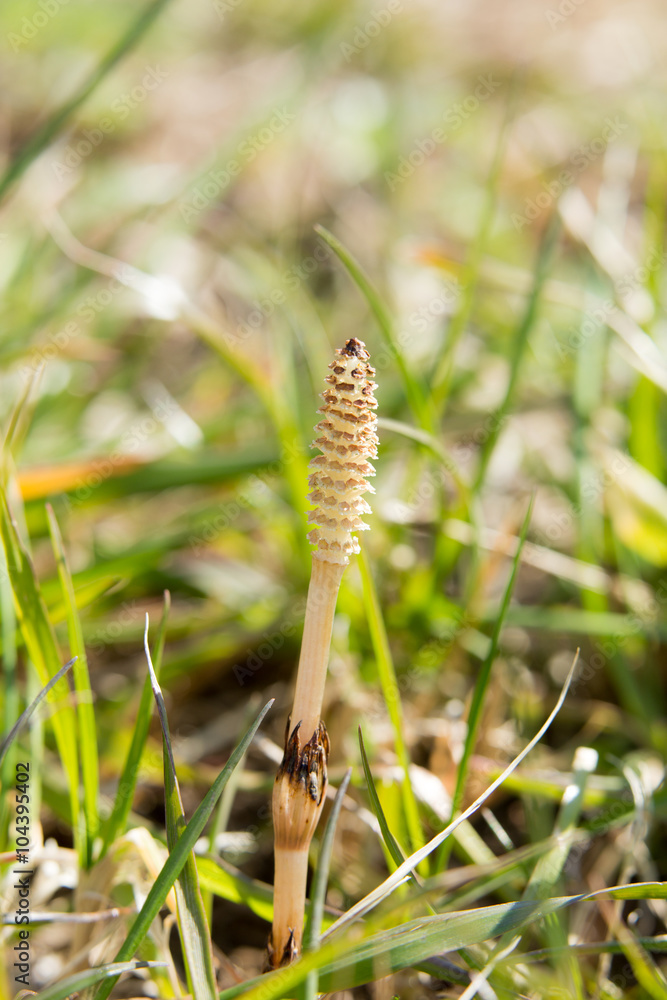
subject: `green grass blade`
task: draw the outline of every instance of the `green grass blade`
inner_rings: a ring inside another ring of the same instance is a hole
[[[133,799],[142,756],[149,730],[153,703],[151,680],[150,675],[145,680],[131,742],[120,778],[113,809],[105,828],[101,857],[105,855],[111,845],[125,830]],[[170,608],[170,594],[165,590],[164,605],[153,656],[154,669],[157,677],[160,675],[166,631],[166,626]]]
[[[447,403],[454,367],[454,361],[458,344],[470,318],[476,299],[483,256],[489,237],[496,209],[498,188],[510,125],[513,118],[517,88],[513,86],[507,101],[505,114],[496,146],[488,179],[484,189],[484,202],[478,227],[464,266],[464,280],[460,303],[450,322],[443,350],[437,364],[431,385],[432,405],[434,411],[441,419]]]
[[[153,961],[128,961],[126,962],[108,964],[76,973],[45,989],[34,995],[41,1000],[63,1000],[92,986],[107,977],[117,977],[125,972],[131,972],[139,968],[152,968],[165,967],[166,963]]]
[[[457,777],[452,803],[452,815],[456,814],[463,798],[470,760],[476,743],[486,693],[490,679],[492,666],[496,656],[500,635],[513,592],[523,547],[532,515],[533,499],[531,498],[524,520],[512,566],[510,576],[493,630],[490,646],[477,678],[468,715],[466,736],[462,755],[457,771]],[[436,869],[445,867],[449,851],[448,846],[444,844],[436,859]]]
[[[310,894],[310,910],[304,938],[304,950],[316,950],[321,935],[330,865],[336,828],[343,802],[350,780],[352,772],[351,767],[345,774],[336,794],[323,836]],[[305,983],[305,1000],[316,1000],[318,992],[318,977],[316,972],[310,972]]]
[[[30,703],[13,726],[0,747],[0,764],[3,763],[8,750],[19,731],[26,726],[33,713],[42,701],[58,682],[73,666],[76,658],[73,658],[61,668],[58,672]],[[5,787],[3,780],[2,787]]]
[[[405,861],[405,855],[389,828],[384,812],[378,796],[365,748],[361,727],[359,727],[358,733],[361,758],[371,806],[380,826],[381,833],[386,847],[397,867]]]
[[[272,887],[251,878],[239,871],[230,871],[223,861],[197,856],[196,861],[200,884],[202,888],[226,900],[247,906],[251,911],[270,924],[273,918],[273,891]]]
[[[273,703],[273,698],[262,710],[253,724],[236,746],[225,766],[219,774],[187,825],[160,872],[116,957],[115,961],[125,961],[132,956],[147,933],[153,920],[157,915],[168,893],[181,871],[212,813],[216,803],[230,775],[245,753],[262,721]],[[115,980],[110,980],[102,985],[96,994],[96,1000],[106,1000],[113,988]]]
[[[543,737],[560,711],[570,687],[578,659],[577,652],[554,707],[541,727],[523,749],[502,772],[460,815],[422,847],[405,860],[402,865],[369,894],[350,908],[330,929],[329,934],[351,922],[377,905],[408,878],[413,868],[438,848],[463,823],[473,815],[519,766],[526,757]]]
[[[3,696],[2,732],[10,734],[6,741],[6,747],[10,748],[12,738],[11,731],[19,715],[20,703],[16,671],[17,662],[16,633],[16,617],[6,561],[4,547],[0,544],[0,633],[2,641],[2,674],[4,687]],[[14,754],[4,755],[0,769],[0,787],[7,790],[14,781]],[[1,794],[0,799],[0,841],[4,838],[7,831],[11,807],[8,796]]]
[[[47,516],[52,545],[56,559],[58,576],[65,601],[70,649],[74,659],[73,677],[77,696],[76,707],[78,726],[79,755],[83,789],[83,811],[86,833],[86,868],[90,867],[93,860],[93,849],[99,826],[98,802],[99,794],[99,768],[96,724],[87,658],[71,575],[65,552],[61,534],[51,505],[47,504]]]
[[[402,378],[407,400],[420,427],[430,433],[433,429],[433,422],[430,410],[427,392],[410,371],[401,347],[395,334],[393,320],[380,295],[365,274],[359,263],[335,236],[321,225],[316,225],[315,230],[339,258],[366,300],[377,322],[384,339],[392,355],[395,359]]]
[[[524,898],[547,898],[553,891],[560,878],[571,847],[570,835],[574,833],[582,810],[587,781],[597,765],[598,755],[593,749],[586,747],[579,747],[574,755],[572,779],[565,790],[553,830],[553,845],[537,862],[526,887]]]
[[[75,113],[116,65],[135,47],[170,0],[153,0],[140,13],[131,24],[128,29],[100,62],[76,94],[57,109],[26,143],[9,166],[0,180],[0,201],[33,161],[59,133]]]
[[[418,964],[433,955],[454,951],[482,943],[509,932],[516,932],[531,926],[535,921],[575,904],[605,896],[617,899],[667,899],[667,883],[654,882],[619,886],[590,893],[543,900],[523,900],[413,920],[389,929],[355,929],[341,941],[331,940],[317,952],[304,954],[301,959],[289,967],[234,987],[219,994],[219,1000],[230,1000],[241,995],[247,1000],[279,1000],[286,996],[304,997],[300,986],[310,972],[317,968],[320,989],[329,992],[351,989],[374,980],[379,963],[385,975]]]
[[[523,894],[523,899],[547,899],[554,895],[554,890],[561,877],[562,871],[569,854],[572,841],[583,806],[586,783],[597,765],[598,754],[588,747],[579,747],[574,756],[572,780],[565,789],[552,834],[552,846],[537,861]],[[562,975],[568,980],[573,1000],[584,1000],[585,989],[579,965],[574,956],[565,954],[562,963]],[[545,919],[545,930],[550,946],[556,948],[564,946],[567,942],[567,935],[557,914],[548,914]],[[510,937],[501,939],[500,946],[507,943]]]
[[[536,317],[542,290],[548,274],[560,230],[558,218],[555,214],[551,219],[540,245],[533,281],[524,312],[516,332],[511,363],[508,383],[504,398],[498,410],[494,413],[489,434],[482,447],[473,491],[475,495],[479,495],[492,454],[508,414],[518,380],[521,364]]]
[[[383,697],[394,732],[394,739],[397,757],[404,773],[401,789],[406,824],[413,851],[423,843],[422,833],[417,803],[412,788],[409,772],[410,759],[403,735],[403,721],[399,690],[389,643],[376,589],[365,549],[362,545],[359,561],[363,590],[363,596]]]
[[[61,668],[62,660],[31,560],[19,537],[8,507],[4,491],[0,489],[0,528],[14,600],[16,615],[27,652],[35,668],[41,687],[46,687]],[[58,706],[50,720],[61,760],[67,779],[72,828],[81,860],[85,861],[85,849],[81,842],[80,813],[78,793],[79,781],[76,739],[77,725],[76,715],[70,703],[70,691],[65,679],[61,678],[49,691],[48,700]]]
[[[194,855],[191,851],[174,885],[177,903],[178,924],[189,991],[196,1000],[216,1000],[216,989],[210,933],[199,885]],[[167,715],[163,697],[152,662],[148,642],[148,614],[146,620],[144,643],[152,688],[162,729],[167,841],[169,850],[173,850],[186,825],[180,790],[176,773]]]

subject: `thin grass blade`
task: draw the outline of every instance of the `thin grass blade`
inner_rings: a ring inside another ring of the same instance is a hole
[[[178,923],[188,986],[195,1000],[216,1000],[217,995],[210,933],[199,885],[194,855],[191,850],[174,885],[178,911]],[[165,704],[156,674],[153,667],[148,642],[148,616],[147,614],[144,642],[152,688],[162,728],[165,790],[165,810],[168,848],[171,852],[175,847],[186,826],[184,812],[176,772]]]
[[[457,778],[452,803],[452,816],[459,808],[463,797],[471,757],[475,746],[485,698],[490,679],[492,666],[496,657],[500,635],[512,595],[523,548],[531,518],[533,505],[532,497],[524,519],[508,582],[494,627],[488,652],[484,660],[476,681],[467,721],[467,728],[463,751],[457,772]],[[445,867],[449,852],[448,847],[444,844],[436,858],[436,866],[438,870]]]
[[[342,941],[329,940],[318,952],[308,953],[291,966],[219,993],[219,1000],[230,1000],[241,995],[247,1000],[278,1000],[284,996],[304,997],[302,984],[311,971],[317,969],[320,990],[330,992],[354,988],[372,981],[379,961],[387,975],[418,964],[435,954],[456,951],[489,941],[508,932],[517,932],[550,914],[579,903],[607,896],[617,899],[667,899],[667,883],[655,882],[620,886],[589,893],[543,900],[524,900],[413,920],[388,929],[355,928],[347,932]]]
[[[66,125],[69,120],[110,72],[137,44],[159,15],[169,0],[152,0],[131,23],[128,29],[100,62],[76,94],[57,109],[26,143],[9,166],[0,180],[0,201],[33,161],[41,153]]]
[[[371,806],[380,826],[380,830],[386,847],[397,867],[405,861],[405,854],[394,837],[388,825],[385,814],[379,799],[365,749],[361,727],[359,727],[358,733],[361,758]]]
[[[0,490],[0,531],[5,552],[7,568],[13,593],[16,615],[27,652],[35,668],[41,687],[46,687],[61,668],[62,660],[31,560],[19,537],[8,507],[4,490]],[[72,826],[81,860],[85,860],[84,846],[79,840],[81,832],[79,817],[80,810],[78,794],[79,780],[76,739],[77,725],[76,715],[70,703],[69,690],[65,678],[54,683],[45,697],[58,708],[50,717],[60,757],[67,779]]]
[[[19,732],[26,726],[34,712],[42,701],[58,682],[75,664],[76,656],[66,663],[39,693],[26,708],[9,732],[7,736],[0,747],[0,764],[3,763],[7,752],[13,741]]]
[[[263,719],[273,703],[273,698],[264,707],[253,724],[238,743],[226,764],[190,820],[170,854],[160,874],[151,888],[141,909],[116,957],[116,961],[125,961],[133,955],[148,931],[153,920],[157,915],[168,893],[181,871],[212,813],[216,803],[229,777],[240,760],[244,755]],[[101,985],[96,994],[96,1000],[106,1000],[114,986],[115,980],[111,980]]]
[[[80,764],[83,787],[83,811],[86,833],[86,868],[90,867],[93,860],[93,847],[99,828],[98,802],[99,794],[99,777],[97,731],[87,658],[73,584],[60,530],[51,505],[47,503],[46,508],[50,536],[57,564],[57,570],[65,603],[70,649],[74,659],[73,677],[77,696],[76,707]]]
[[[546,280],[560,230],[558,216],[554,214],[546,230],[539,249],[533,282],[524,313],[521,319],[516,333],[508,383],[504,398],[499,408],[494,415],[489,434],[482,447],[473,493],[479,495],[490,459],[508,414],[518,379],[520,367],[528,344],[528,340],[535,321],[542,290]]]
[[[548,717],[535,735],[518,755],[473,803],[423,847],[413,853],[389,877],[374,890],[348,910],[330,929],[326,935],[332,934],[370,910],[408,878],[412,869],[422,860],[426,858],[446,840],[460,824],[469,819],[505,780],[509,775],[513,773],[546,733],[562,707],[572,681],[578,658],[578,650],[556,703]]]
[[[377,593],[366,551],[362,545],[359,560],[359,564],[362,580],[364,602],[383,696],[387,710],[394,732],[394,739],[397,757],[404,773],[401,790],[406,825],[413,849],[422,844],[423,840],[418,808],[411,783],[409,771],[410,760],[403,734],[403,720],[399,689],[388,639]]]
[[[377,321],[384,339],[399,368],[408,402],[421,428],[428,432],[433,431],[433,423],[429,408],[427,392],[420,384],[410,370],[395,334],[393,321],[380,295],[365,274],[360,264],[335,236],[321,225],[316,225],[315,230],[339,258],[366,300]]]
[[[304,936],[305,950],[313,950],[317,948],[321,935],[330,865],[336,828],[343,802],[350,780],[352,772],[351,767],[345,774],[336,794],[323,836],[310,894],[311,900],[309,917]],[[311,972],[307,977],[304,990],[305,1000],[316,1000],[318,992],[318,979],[317,972]]]
[[[106,824],[101,855],[103,857],[117,837],[124,832],[132,804],[142,756],[149,730],[153,703],[151,680],[150,675],[145,680],[131,742],[120,778],[112,812]],[[152,655],[156,677],[160,676],[166,632],[166,628],[170,607],[170,593],[165,590],[163,611],[158,631],[155,647]]]
[[[34,995],[39,1000],[64,1000],[94,985],[104,978],[113,976],[117,978],[121,974],[141,968],[156,968],[165,967],[166,963],[154,961],[136,961],[108,964],[76,973],[45,989]]]

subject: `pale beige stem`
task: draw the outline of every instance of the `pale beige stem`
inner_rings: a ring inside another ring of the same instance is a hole
[[[308,870],[308,848],[288,849],[275,847],[274,909],[272,945],[274,950],[275,964],[279,965],[287,956],[296,957],[300,953],[304,921],[307,878]]]
[[[308,593],[303,635],[291,721],[291,729],[301,722],[300,733],[302,746],[309,740],[320,722],[334,616],[337,596],[345,565],[325,561],[315,554],[312,561],[312,571]]]
[[[360,515],[371,511],[362,493],[372,491],[366,479],[375,472],[368,459],[377,455],[377,443],[373,371],[368,362],[369,356],[362,342],[352,337],[335,355],[322,397],[325,405],[318,411],[324,417],[318,424],[315,445],[322,453],[310,461],[310,501],[318,506],[307,515],[314,527],[307,536],[318,549],[314,552],[293,707],[286,734],[284,756],[275,781],[272,800],[275,852],[274,922],[269,947],[270,962],[275,968],[290,963],[299,953],[302,939],[309,846],[319,818],[327,787],[328,734],[321,717],[335,608],[341,579],[351,555],[360,551],[358,540],[351,533],[367,528]]]

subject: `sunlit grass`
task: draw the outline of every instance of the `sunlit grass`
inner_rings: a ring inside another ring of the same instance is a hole
[[[507,4],[462,10],[408,5],[375,30],[379,8],[224,2],[22,4],[9,0],[0,13],[6,52],[0,193],[0,418],[3,437],[0,587],[3,734],[68,659],[78,659],[14,738],[2,763],[1,836],[3,912],[12,913],[15,761],[31,760],[32,858],[44,877],[32,886],[31,986],[53,1000],[90,987],[109,996],[116,974],[100,967],[134,958],[151,964],[127,975],[129,995],[193,995],[314,997],[318,988],[407,1000],[441,995],[665,998],[664,932],[666,695],[664,673],[667,534],[664,283],[667,160],[660,135],[667,36],[651,3],[626,15],[581,7],[559,22],[538,5],[528,21]],[[347,572],[339,598],[325,708],[331,739],[330,784],[353,772],[341,809],[313,849],[315,924],[299,966],[259,981],[272,914],[269,802],[299,646],[310,561],[305,537],[306,475],[321,372],[334,345],[361,336],[377,369],[381,446],[372,521],[361,563]],[[484,805],[354,926],[325,932],[497,778],[549,717],[578,646],[582,651],[570,692],[544,740]],[[168,724],[167,771],[142,647],[147,611]],[[224,798],[224,822],[205,827],[216,796],[247,749]],[[269,697],[278,701],[251,747],[244,734]],[[0,975],[0,1000],[18,993],[9,962]],[[214,966],[192,975],[207,949],[209,923]],[[178,913],[185,960],[167,932]],[[9,919],[2,932],[6,956],[18,939]],[[607,897],[584,894],[626,884]]]

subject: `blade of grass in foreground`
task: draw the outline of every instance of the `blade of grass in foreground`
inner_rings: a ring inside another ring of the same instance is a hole
[[[331,858],[336,827],[346,792],[350,781],[352,771],[350,767],[346,773],[337,791],[322,840],[319,855],[311,889],[311,901],[309,917],[304,937],[306,950],[315,950],[319,942],[324,915],[324,910]],[[318,978],[316,972],[310,972],[307,978],[304,991],[306,1000],[316,1000],[318,992]]]
[[[464,822],[469,819],[505,780],[512,774],[545,734],[558,714],[566,698],[578,659],[578,650],[556,703],[548,717],[535,735],[524,748],[504,770],[470,806],[426,844],[406,859],[387,879],[351,908],[333,924],[327,934],[331,934],[353,921],[377,905],[408,878],[413,867],[427,857],[435,850]]]
[[[166,963],[151,961],[130,961],[121,963],[113,963],[76,973],[34,995],[41,1000],[64,1000],[94,985],[102,979],[111,976],[117,977],[124,972],[131,972],[139,968],[151,968],[166,967]]]
[[[79,754],[83,788],[83,808],[86,843],[86,868],[90,867],[93,860],[93,847],[99,826],[98,804],[99,790],[99,773],[96,722],[86,653],[71,575],[65,552],[61,534],[51,505],[47,503],[46,508],[50,536],[57,564],[57,572],[65,602],[70,650],[75,660],[73,674],[76,693],[76,709],[78,725]]]
[[[174,885],[177,902],[178,924],[188,986],[195,1000],[216,1000],[217,996],[210,933],[201,895],[194,855],[191,850]],[[150,678],[163,734],[163,755],[165,790],[165,808],[168,849],[173,850],[186,825],[184,813],[176,771],[165,704],[152,662],[148,642],[149,619],[147,614],[144,643]]]
[[[133,799],[142,755],[149,731],[153,700],[150,674],[145,680],[131,742],[120,778],[112,812],[107,822],[101,856],[105,855],[111,845],[125,830]],[[164,605],[153,655],[153,660],[156,677],[160,675],[166,631],[166,627],[170,606],[170,592],[164,591]]]
[[[0,788],[7,789],[13,784],[14,774],[14,758],[12,754],[5,756],[5,752],[9,747],[13,738],[13,728],[16,724],[20,707],[19,694],[16,678],[17,655],[16,640],[16,618],[12,593],[7,570],[4,548],[0,544],[0,633],[2,641],[2,675],[4,690],[2,717],[2,732],[9,734],[3,747],[3,755],[0,767]],[[0,839],[4,836],[7,830],[11,806],[9,796],[0,793]]]
[[[468,715],[466,737],[462,755],[457,772],[457,778],[452,803],[452,817],[459,810],[462,801],[468,774],[469,762],[475,746],[485,698],[490,679],[492,666],[496,656],[500,635],[513,591],[522,551],[532,514],[533,498],[531,498],[524,520],[512,566],[511,573],[494,627],[488,652],[483,663],[476,682]],[[442,870],[446,865],[450,848],[445,841],[435,859],[436,870]]]
[[[264,717],[273,703],[273,698],[262,710],[255,721],[235,748],[226,764],[190,820],[170,854],[160,874],[151,888],[145,901],[115,959],[119,962],[131,958],[148,931],[153,920],[157,915],[168,893],[181,871],[204,828],[229,777],[249,746]],[[106,1000],[115,985],[117,977],[102,984],[95,996],[95,1000]]]
[[[41,687],[46,687],[61,668],[62,660],[30,557],[20,539],[8,507],[4,490],[0,490],[0,527],[17,618],[28,655],[34,665]],[[65,680],[61,679],[51,689],[46,698],[58,706],[50,719],[62,765],[67,777],[71,824],[81,862],[85,862],[84,846],[81,842],[80,810],[78,795],[79,778],[76,741],[77,719],[70,702],[70,690]]]
[[[364,602],[383,696],[389,717],[392,724],[397,757],[404,773],[401,792],[406,823],[413,851],[422,845],[423,840],[418,808],[412,787],[409,772],[410,761],[403,735],[403,721],[399,690],[385,626],[365,547],[362,545],[359,557],[359,564],[362,580]]]
[[[430,433],[433,429],[433,423],[429,408],[427,393],[411,372],[395,335],[392,319],[380,295],[368,279],[359,263],[335,236],[321,225],[316,225],[315,230],[339,258],[366,300],[377,321],[391,354],[396,360],[403,382],[407,400],[421,428]]]
[[[402,864],[405,859],[405,855],[389,828],[383,809],[378,796],[365,749],[361,727],[359,727],[358,733],[361,759],[372,809],[378,821],[385,846],[397,867]]]
[[[0,180],[0,201],[28,167],[58,134],[74,114],[115,66],[124,58],[139,41],[159,15],[169,0],[152,0],[133,21],[125,33],[102,59],[76,94],[57,109],[31,137],[10,164]]]
[[[317,970],[320,990],[330,992],[354,988],[373,980],[379,962],[385,975],[418,964],[435,954],[455,951],[488,941],[505,933],[529,927],[537,920],[577,903],[606,897],[627,900],[667,898],[667,883],[654,882],[618,886],[593,892],[544,900],[523,900],[414,920],[392,928],[353,928],[341,941],[329,940],[318,952],[305,954],[291,966],[228,989],[219,994],[219,1000],[231,1000],[242,995],[245,1000],[278,1000],[286,996],[302,998],[304,994],[301,985],[311,971]]]

